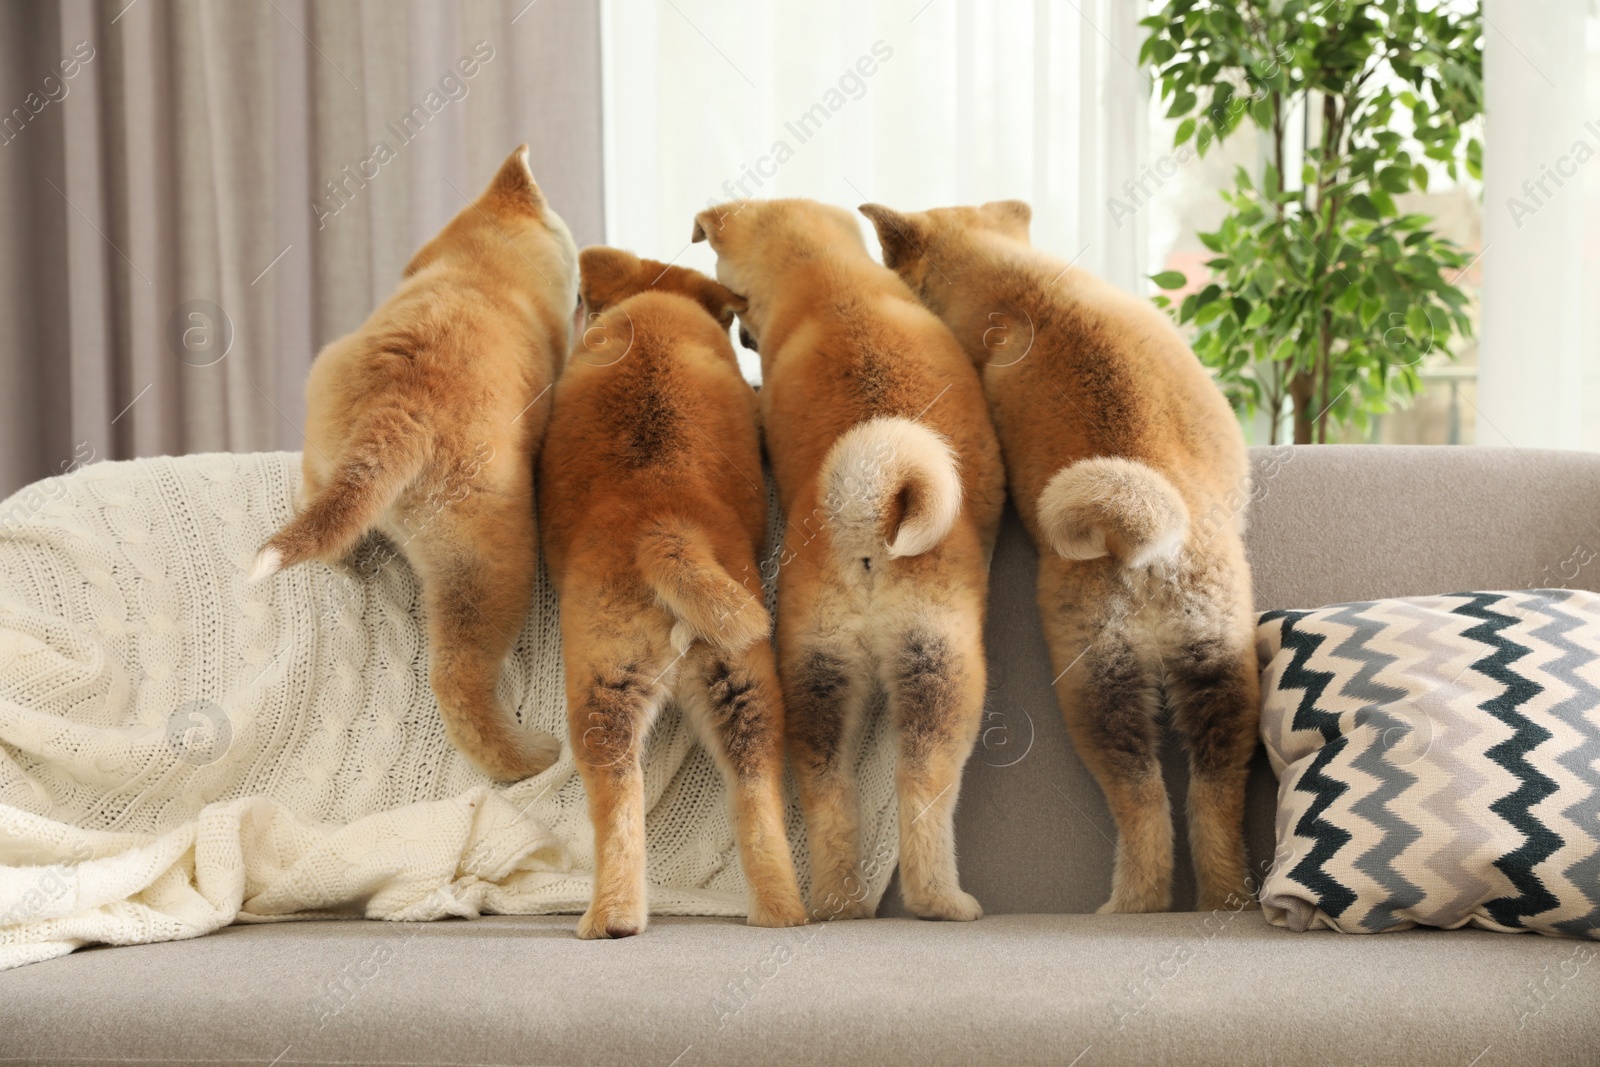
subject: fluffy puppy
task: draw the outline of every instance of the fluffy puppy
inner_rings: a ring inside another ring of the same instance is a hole
[[[596,246],[581,255],[581,290],[588,323],[557,386],[550,440],[541,460],[540,499],[547,564],[559,593],[571,741],[586,787],[595,839],[596,871],[592,902],[577,928],[582,938],[624,937],[643,931],[647,921],[642,750],[663,702],[674,699],[692,722],[729,783],[740,857],[751,891],[749,923],[760,926],[796,926],[806,921],[785,832],[781,791],[783,710],[756,563],[767,524],[755,394],[741,375],[727,334],[740,299],[700,273]]]
[[[1164,697],[1190,754],[1189,826],[1202,910],[1248,902],[1241,809],[1259,715],[1250,578],[1241,540],[1248,473],[1243,437],[1228,404],[1166,317],[1149,304],[1029,246],[1027,204],[1005,201],[905,215],[875,204],[860,209],[877,225],[886,261],[950,328],[979,368],[1002,442],[1013,499],[1040,552],[1038,600],[1054,662],[1059,702],[1076,748],[1106,794],[1120,837],[1111,897],[1101,911],[1157,911],[1171,907],[1172,820],[1160,768],[1158,712]]]
[[[388,536],[421,578],[429,630],[430,680],[451,742],[496,780],[515,780],[544,771],[560,752],[554,736],[522,730],[495,694],[504,657],[524,624],[538,559],[531,470],[550,413],[548,393],[567,345],[577,286],[577,249],[564,223],[550,207],[529,170],[525,144],[508,157],[486,190],[413,256],[398,291],[355,332],[328,345],[314,362],[307,387],[306,443],[297,513],[261,550],[253,580],[307,560],[338,561],[375,528]]]
[[[748,299],[741,317],[745,336],[759,348],[763,372],[761,402],[766,442],[787,525],[779,567],[778,664],[789,713],[788,745],[805,813],[813,879],[812,915],[822,919],[869,915],[861,880],[855,762],[870,696],[884,690],[898,738],[899,859],[903,897],[910,911],[927,918],[972,920],[982,908],[959,884],[953,841],[953,816],[963,767],[976,737],[986,688],[982,631],[989,559],[1003,501],[1003,467],[975,370],[953,338],[894,274],[870,258],[853,214],[803,199],[735,202],[697,215],[693,239],[711,241],[721,281]]]

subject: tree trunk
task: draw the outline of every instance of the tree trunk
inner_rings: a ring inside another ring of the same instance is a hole
[[[1318,443],[1327,443],[1329,410],[1333,402],[1330,397],[1332,376],[1331,371],[1332,326],[1330,309],[1324,307],[1321,313],[1320,352],[1321,386],[1320,411],[1316,419],[1316,434]]]
[[[1284,369],[1281,361],[1272,361],[1272,379],[1266,409],[1270,412],[1269,427],[1269,444],[1274,448],[1279,444],[1284,403],[1286,397],[1284,382]]]
[[[1294,420],[1294,444],[1313,444],[1316,425],[1314,403],[1316,392],[1316,378],[1314,372],[1299,371],[1290,379],[1289,390],[1293,404]]]

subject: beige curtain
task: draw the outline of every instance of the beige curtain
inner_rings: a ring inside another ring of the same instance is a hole
[[[300,448],[304,376],[319,346],[356,326],[393,286],[411,251],[476,193],[510,149],[527,140],[536,176],[582,245],[602,239],[599,20],[588,0],[19,0],[0,3],[0,494],[88,461],[165,453]]]

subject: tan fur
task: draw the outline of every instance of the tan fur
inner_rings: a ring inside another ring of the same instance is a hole
[[[583,938],[622,937],[642,932],[647,922],[642,753],[645,738],[663,703],[674,699],[692,721],[729,783],[741,860],[751,889],[750,924],[785,927],[806,921],[784,828],[781,792],[783,709],[755,559],[765,534],[766,512],[754,392],[741,376],[726,332],[739,299],[706,276],[605,247],[582,252],[582,291],[589,322],[557,387],[550,436],[541,461],[540,500],[547,564],[560,596],[571,741],[588,793],[597,860],[593,901],[577,928]]]
[[[430,679],[451,741],[490,775],[502,781],[523,778],[548,768],[560,751],[555,737],[521,730],[495,694],[503,659],[524,623],[537,562],[531,470],[548,419],[550,388],[568,340],[569,320],[576,301],[576,247],[531,177],[523,145],[509,157],[487,189],[414,256],[397,291],[357,331],[326,346],[313,365],[307,388],[306,446],[297,515],[262,548],[254,579],[307,560],[339,561],[374,529],[385,533],[416,570],[423,584],[430,643]]]
[[[923,917],[969,920],[982,914],[977,901],[960,888],[954,852],[953,816],[962,770],[976,736],[985,689],[982,631],[988,564],[1003,502],[1003,468],[976,374],[955,340],[895,276],[870,258],[853,214],[804,200],[742,201],[700,213],[694,231],[718,252],[718,278],[749,302],[739,318],[759,347],[763,371],[761,403],[767,448],[788,525],[779,565],[778,664],[789,714],[789,751],[798,778],[811,855],[814,918],[851,918],[868,914],[860,873],[859,812],[853,772],[868,701],[878,687],[886,691],[899,742],[898,780],[901,881],[906,907]]]
[[[904,215],[874,204],[861,208],[877,225],[886,261],[951,328],[980,371],[1001,440],[1013,499],[1040,552],[1039,603],[1057,672],[1057,696],[1078,751],[1102,787],[1119,830],[1119,848],[1112,894],[1103,911],[1161,911],[1171,906],[1172,826],[1160,767],[1157,716],[1163,693],[1191,753],[1190,836],[1203,910],[1249,902],[1242,834],[1244,787],[1259,715],[1250,578],[1241,539],[1248,470],[1242,435],[1228,405],[1165,316],[1148,304],[1028,245],[1028,205],[1005,201]]]

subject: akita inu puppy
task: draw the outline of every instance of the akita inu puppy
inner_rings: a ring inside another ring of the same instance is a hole
[[[530,173],[525,144],[508,157],[486,191],[414,255],[398,291],[355,332],[328,345],[313,363],[307,387],[306,443],[297,514],[261,549],[252,581],[307,560],[339,561],[371,530],[382,530],[415,569],[422,582],[429,633],[430,679],[451,742],[495,779],[514,780],[537,774],[555,761],[560,744],[550,735],[523,730],[495,695],[504,657],[523,626],[538,562],[531,473],[549,413],[549,393],[567,346],[577,291],[577,249],[565,225],[551,208]]]
[[[855,761],[869,699],[882,687],[898,737],[899,864],[905,905],[927,918],[970,920],[981,916],[980,904],[959,886],[952,823],[962,772],[977,733],[985,694],[983,628],[989,562],[1003,502],[1003,467],[976,373],[954,338],[865,247],[856,217],[842,209],[804,200],[739,201],[699,213],[692,235],[718,253],[718,278],[748,301],[739,318],[760,353],[763,377],[760,394],[767,449],[787,522],[779,568],[778,661],[789,715],[789,749],[805,811],[813,884],[813,918],[860,918],[870,911],[861,882]]]
[[[1189,826],[1202,910],[1250,902],[1241,822],[1248,764],[1256,743],[1259,712],[1251,583],[1241,537],[1249,467],[1242,435],[1230,407],[1170,322],[1153,306],[1029,246],[1031,210],[1019,200],[904,214],[873,204],[860,208],[877,226],[886,261],[953,331],[981,372],[1004,451],[1012,497],[1040,552],[1038,600],[1055,667],[1058,699],[1076,748],[1105,793],[1120,836],[1112,892],[1102,911],[1158,911],[1171,907],[1172,825],[1159,759],[1158,711],[1163,697],[1190,753]]]
[[[582,938],[624,937],[644,931],[647,919],[644,798],[641,756],[650,727],[664,702],[674,698],[702,737],[729,784],[741,862],[751,888],[750,925],[787,926],[806,922],[785,830],[781,790],[784,713],[757,566],[767,514],[754,391],[741,375],[727,334],[740,299],[707,276],[608,248],[588,248],[581,255],[581,291],[588,322],[560,379],[539,481],[546,564],[560,595],[571,743],[586,786],[595,840],[596,870],[592,903],[577,928]]]

